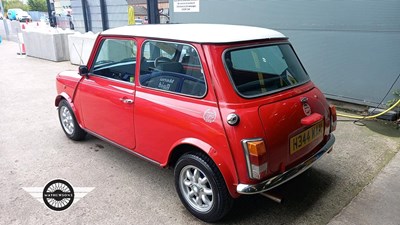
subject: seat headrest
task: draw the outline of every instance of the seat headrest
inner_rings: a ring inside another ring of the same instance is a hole
[[[162,63],[158,65],[157,65],[156,69],[163,71],[166,71],[178,73],[183,73],[183,67],[181,63],[177,62],[165,62],[167,63]]]

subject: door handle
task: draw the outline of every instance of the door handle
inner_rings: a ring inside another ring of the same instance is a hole
[[[126,104],[131,104],[135,101],[134,100],[127,98],[120,98],[120,102],[121,101]]]
[[[323,118],[323,116],[321,114],[317,113],[312,113],[312,114],[308,116],[301,119],[301,124],[304,125],[309,126],[313,124],[318,121],[322,120]]]

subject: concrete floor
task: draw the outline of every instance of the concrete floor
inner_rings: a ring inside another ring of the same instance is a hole
[[[172,170],[159,168],[94,137],[90,137],[82,142],[73,142],[66,138],[60,126],[54,104],[55,91],[55,75],[62,70],[78,68],[67,62],[57,63],[30,57],[24,58],[17,58],[18,47],[14,42],[3,41],[0,46],[0,224],[197,224],[203,224],[187,211],[180,202],[174,188]],[[233,210],[220,224],[326,224],[346,207],[373,179],[400,149],[400,132],[390,125],[373,121],[359,127],[351,122],[339,121],[336,133],[337,140],[333,152],[303,174],[275,190],[286,198],[282,204],[278,204],[258,195],[242,197],[236,201]],[[93,191],[65,211],[57,212],[50,210],[21,188],[26,187],[43,187],[50,181],[57,178],[65,179],[75,187],[96,187]]]
[[[394,158],[390,162],[378,175],[371,183],[367,186],[353,199],[351,203],[344,208],[341,212],[330,221],[329,225],[356,225],[360,224],[367,225],[385,224],[386,225],[400,225],[400,191],[400,154],[396,154]]]

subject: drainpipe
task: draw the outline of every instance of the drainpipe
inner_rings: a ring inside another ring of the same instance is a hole
[[[108,18],[107,10],[107,6],[105,0],[100,0],[100,6],[102,22],[102,27],[103,31],[109,29]]]
[[[160,22],[159,12],[158,5],[158,0],[147,0],[147,8],[148,20],[149,24],[159,24]]]
[[[89,23],[87,9],[88,11],[88,5],[86,0],[81,0],[82,9],[84,22],[85,30],[85,32],[87,32],[91,30],[90,24]]]
[[[52,17],[52,9],[51,5],[50,0],[46,0],[47,5],[48,15],[49,21]]]

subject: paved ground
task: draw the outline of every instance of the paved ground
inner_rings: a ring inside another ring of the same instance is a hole
[[[396,154],[392,160],[372,182],[347,206],[343,210],[339,215],[332,219],[329,225],[359,225],[357,224],[370,225],[382,224],[389,225],[399,225],[400,223],[400,176],[400,154]]]
[[[67,62],[57,63],[29,57],[25,58],[17,58],[18,46],[12,42],[3,41],[0,46],[0,224],[189,224],[203,224],[188,213],[180,202],[174,189],[172,170],[161,169],[102,141],[92,137],[82,142],[72,142],[66,138],[60,127],[54,105],[56,72],[66,69],[77,69]],[[334,151],[305,173],[275,191],[285,196],[284,203],[278,204],[259,196],[242,197],[236,201],[233,210],[221,224],[327,224],[332,220],[332,224],[347,224],[357,217],[369,219],[355,209],[352,205],[370,204],[370,200],[379,197],[367,196],[371,193],[379,193],[381,175],[389,173],[386,169],[374,180],[377,175],[400,149],[400,132],[389,125],[370,121],[364,126],[357,126],[350,122],[339,122],[336,134],[337,140]],[[21,187],[42,187],[54,178],[61,178],[68,181],[75,187],[96,187],[89,194],[65,211],[59,212],[52,211],[24,191]],[[374,217],[375,221],[397,212],[388,211]],[[382,193],[394,186],[389,183]],[[364,224],[362,219],[352,224]],[[378,206],[371,206],[371,212]],[[392,193],[395,198],[398,193]]]

